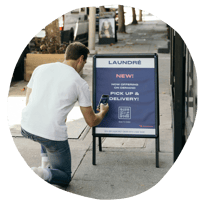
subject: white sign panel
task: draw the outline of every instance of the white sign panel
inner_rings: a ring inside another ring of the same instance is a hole
[[[154,59],[155,58],[100,58],[96,59],[96,68],[155,68]]]
[[[95,128],[97,135],[98,133],[101,134],[126,134],[133,135],[131,134],[136,135],[155,135],[155,129],[145,129],[147,128],[143,129],[129,128],[124,129],[126,128]]]

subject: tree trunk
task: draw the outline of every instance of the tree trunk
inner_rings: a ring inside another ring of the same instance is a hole
[[[136,21],[136,17],[135,8],[132,8],[132,12],[133,18],[132,24],[138,24],[137,19]]]
[[[118,5],[118,32],[124,33],[125,31],[125,27],[124,12],[124,7],[122,5]]]
[[[99,9],[99,13],[104,12],[106,12],[106,10],[104,6],[100,6]]]
[[[139,10],[139,21],[142,21],[142,10]]]
[[[106,10],[104,6],[100,6],[99,9],[99,16],[102,17],[105,15],[103,13],[107,12],[106,11]]]

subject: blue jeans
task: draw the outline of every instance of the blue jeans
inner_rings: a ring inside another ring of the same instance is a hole
[[[44,146],[41,145],[41,157],[48,157],[47,152]]]
[[[56,141],[50,140],[37,136],[26,131],[22,128],[21,129],[21,133],[24,137],[32,140],[41,144],[43,149],[43,153],[47,153],[51,167],[53,169],[48,169],[50,172],[50,179],[46,181],[52,184],[54,184],[63,186],[67,186],[70,183],[71,179],[71,157],[70,148],[68,142],[68,140],[62,141]]]

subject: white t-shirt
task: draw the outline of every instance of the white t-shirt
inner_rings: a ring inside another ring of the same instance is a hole
[[[30,95],[28,105],[24,108],[22,112],[22,116],[21,127],[28,132],[41,137],[52,140],[58,141],[62,141],[68,138],[67,132],[67,128],[65,122],[68,114],[71,110],[76,102],[78,101],[81,107],[87,107],[91,106],[89,87],[86,81],[80,77],[80,76],[75,70],[75,69],[65,64],[58,62],[54,63],[46,64],[40,66],[35,69],[29,82],[27,87],[32,88],[32,91]]]

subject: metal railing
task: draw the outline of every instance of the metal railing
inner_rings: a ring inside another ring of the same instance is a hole
[[[190,53],[186,45],[180,35],[174,30],[170,26],[170,45],[171,43],[170,49],[171,57],[170,80],[172,96],[172,127],[173,131],[174,163],[181,152],[191,132],[195,120],[197,109],[197,76],[195,66]]]

